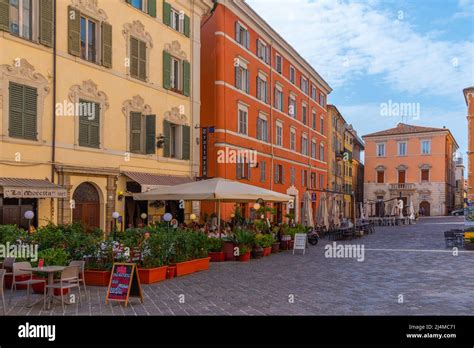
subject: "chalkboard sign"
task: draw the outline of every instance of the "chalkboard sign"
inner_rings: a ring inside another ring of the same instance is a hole
[[[125,302],[126,307],[128,305],[129,297],[139,297],[143,304],[143,298],[142,291],[136,264],[124,263],[113,263],[112,271],[106,296],[106,304],[111,301]]]
[[[307,241],[307,234],[303,233],[299,233],[295,234],[293,250],[293,255],[295,252],[295,250],[303,250],[303,255],[305,254],[306,248],[308,244]]]

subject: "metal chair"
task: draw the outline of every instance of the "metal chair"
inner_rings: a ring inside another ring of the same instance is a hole
[[[6,257],[3,262],[2,267],[6,272],[5,271],[5,276],[9,275],[13,275],[12,271],[13,267],[13,265],[15,262],[16,258],[14,257]]]
[[[78,272],[79,270],[78,282],[83,284],[84,290],[86,295],[86,299],[89,299],[89,295],[87,291],[85,280],[85,271],[84,273],[85,267],[85,261],[74,261],[74,260],[70,262],[69,265],[70,266],[78,267],[79,268]]]
[[[6,273],[6,270],[4,269],[0,269],[0,291],[2,303],[2,307],[4,315],[6,315],[6,308],[4,294],[4,277]]]
[[[23,271],[20,269],[31,268],[31,264],[28,262],[17,262],[13,264],[13,272],[12,279],[11,294],[9,300],[9,305],[13,296],[13,289],[17,290],[17,285],[27,285],[27,302],[29,302],[30,298],[31,286],[34,284],[39,284],[41,283],[46,284],[46,280],[42,279],[32,279],[32,272],[28,271]],[[28,275],[30,279],[18,281],[17,282],[16,277],[22,275]],[[46,292],[45,290],[44,295],[43,303],[44,301],[44,307],[46,304]]]
[[[82,306],[80,285],[79,284],[79,266],[68,266],[62,271],[60,281],[57,283],[51,284],[46,286],[47,289],[60,289],[61,295],[61,302],[64,315],[65,311],[64,290],[67,289],[71,290],[73,288],[77,287],[79,294],[79,301],[76,303],[79,308],[79,302]]]

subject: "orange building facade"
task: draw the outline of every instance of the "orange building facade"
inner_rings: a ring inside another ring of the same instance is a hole
[[[332,89],[309,64],[242,0],[219,1],[211,17],[203,20],[201,31],[202,48],[201,53],[201,128],[204,134],[201,138],[202,151],[201,172],[202,177],[222,177],[287,194],[295,198],[294,208],[289,204],[277,205],[276,221],[284,221],[287,214],[293,214],[296,221],[300,221],[303,196],[307,190],[311,190],[314,208],[316,212],[319,191],[327,188],[328,167],[327,162],[329,144],[328,140],[327,97]],[[234,204],[222,204],[222,218],[229,218],[234,209]],[[203,212],[215,211],[215,207],[203,205]],[[249,207],[245,206],[244,215],[249,213]],[[242,157],[235,156],[240,151]]]
[[[400,198],[404,201],[405,208],[412,200],[416,213],[421,211],[426,215],[438,216],[448,214],[455,206],[456,179],[455,174],[455,153],[458,149],[458,145],[448,128],[438,128],[415,126],[399,123],[397,127],[363,136],[366,145],[365,150],[364,200],[371,202]]]
[[[468,159],[468,174],[467,197],[468,201],[473,202],[474,200],[474,173],[473,169],[474,163],[474,86],[464,89],[464,95],[466,103],[467,109],[468,133],[468,153],[467,151]]]

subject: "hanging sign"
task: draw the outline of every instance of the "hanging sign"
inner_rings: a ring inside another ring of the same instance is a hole
[[[306,248],[308,244],[307,239],[307,234],[305,233],[299,233],[295,234],[293,249],[293,255],[295,252],[295,250],[303,250],[303,255],[305,254]]]
[[[112,271],[106,296],[105,305],[110,301],[125,302],[125,306],[128,306],[129,297],[139,297],[143,304],[143,298],[142,291],[136,264],[128,263],[113,263]]]
[[[202,162],[202,177],[207,178],[208,174],[208,128],[204,127],[203,129],[202,127],[202,156],[201,154]]]

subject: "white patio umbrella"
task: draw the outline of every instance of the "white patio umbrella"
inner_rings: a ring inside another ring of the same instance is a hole
[[[414,209],[413,202],[414,201],[410,200],[409,211],[409,216],[410,220],[415,220],[415,213]]]
[[[362,220],[366,219],[365,218],[364,206],[362,202],[359,203],[360,211],[360,219]]]
[[[310,227],[314,226],[313,213],[311,196],[309,192],[307,191],[306,191],[303,198],[303,217],[302,222],[303,220],[303,225]]]
[[[389,216],[390,214],[391,216],[392,202],[388,202],[390,203],[385,204],[385,215]]]
[[[329,221],[328,206],[327,197],[326,193],[322,193],[320,198],[321,214],[321,222],[318,222],[322,225],[326,227],[326,230],[329,230],[330,225]]]
[[[398,207],[399,218],[403,218],[404,217],[403,214],[403,209],[404,205],[403,200],[398,200],[397,209]]]
[[[339,226],[340,225],[340,221],[339,217],[340,213],[339,209],[339,205],[338,205],[336,200],[334,200],[333,203],[334,203],[333,214],[333,222],[335,226]]]
[[[393,216],[397,215],[397,209],[398,201],[392,201],[392,207],[390,215]]]

